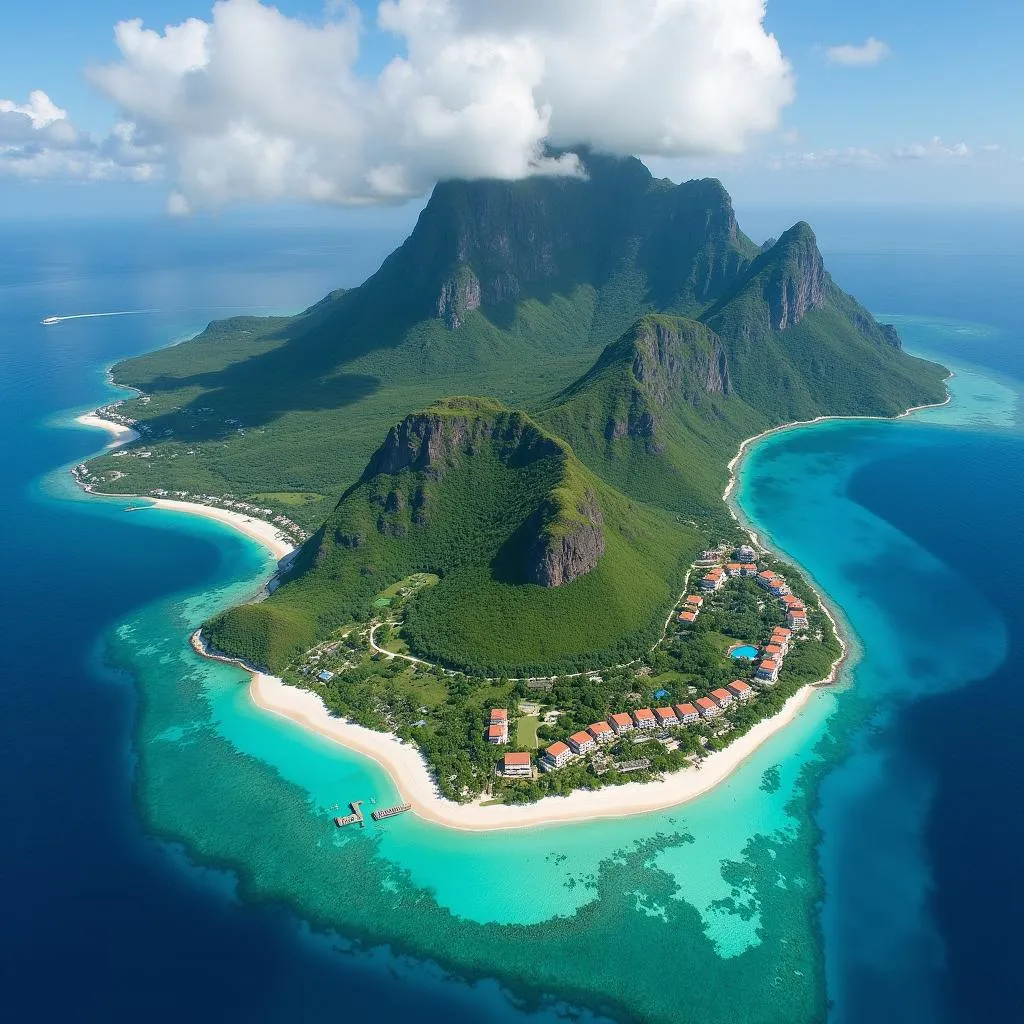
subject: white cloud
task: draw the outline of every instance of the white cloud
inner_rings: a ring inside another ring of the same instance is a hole
[[[137,139],[135,126],[124,121],[115,124],[106,138],[98,141],[80,130],[69,120],[66,112],[54,104],[45,92],[34,90],[25,105],[0,98],[0,176],[29,180],[58,179],[82,181],[113,180],[147,181],[159,176],[163,157],[161,147],[141,145]]]
[[[946,144],[940,137],[935,136],[926,143],[915,143],[895,151],[894,155],[897,159],[910,160],[961,158],[971,156],[971,149],[962,141],[950,144]]]
[[[333,3],[319,26],[287,16],[257,0],[219,0],[207,22],[194,18],[156,33],[137,19],[118,23],[114,34],[122,57],[114,64],[90,69],[89,77],[151,146],[164,148],[175,190],[168,205],[175,212],[242,199],[294,199],[340,203],[385,202],[421,194],[440,178],[577,174],[574,158],[551,158],[549,149],[582,142],[615,153],[684,156],[740,152],[751,135],[775,129],[780,111],[793,97],[793,77],[774,37],[765,32],[763,0],[404,0],[381,0],[378,25],[398,38],[400,53],[374,78],[359,73],[361,15],[352,2]]]
[[[871,35],[863,44],[843,44],[827,48],[826,55],[830,62],[845,66],[863,66],[877,64],[891,54],[890,46]]]
[[[790,152],[770,158],[769,168],[776,171],[787,169],[824,169],[838,167],[881,168],[905,161],[918,161],[936,163],[962,159],[972,156],[972,149],[964,141],[946,145],[937,135],[926,143],[915,143],[889,151],[854,146],[801,152]]]

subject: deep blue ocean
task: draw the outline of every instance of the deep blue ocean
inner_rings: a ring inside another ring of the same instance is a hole
[[[146,834],[136,781],[140,692],[130,672],[112,669],[105,640],[114,624],[171,595],[199,593],[265,570],[264,555],[221,527],[184,517],[128,517],[106,502],[76,498],[63,471],[104,444],[102,436],[73,426],[73,416],[114,397],[104,371],[116,359],[185,338],[214,318],[242,312],[289,312],[367,276],[398,240],[395,231],[233,221],[210,224],[5,225],[0,234],[0,530],[7,541],[0,609],[6,629],[0,699],[3,922],[0,952],[0,1014],[10,1020],[241,1019],[277,1022],[321,1015],[438,1021],[552,1019],[560,1010],[527,1011],[499,994],[496,983],[456,981],[430,965],[380,949],[360,954],[309,929],[285,904],[240,896],[234,877],[176,843]],[[871,709],[834,741],[845,746],[815,787],[813,816],[824,888],[819,927],[833,1021],[969,1022],[1023,1019],[1024,989],[1016,969],[1024,888],[1014,867],[1021,847],[1020,795],[1024,790],[1024,698],[1020,689],[1024,504],[1024,447],[1015,406],[1010,418],[912,427],[869,425],[793,433],[752,461],[746,480],[780,501],[744,505],[779,545],[803,563],[828,592],[855,601],[858,587],[882,621],[906,622],[916,645],[897,652],[901,634],[879,636],[914,684],[891,678],[893,714],[877,687]],[[997,379],[1010,396],[1024,387],[1024,244],[996,218],[909,221],[861,213],[825,216],[818,235],[834,278],[873,310],[896,317],[908,345]],[[821,534],[776,511],[818,463],[842,479],[842,501],[892,530],[889,541],[838,532],[825,552]],[[161,313],[40,325],[46,315],[134,309]],[[976,655],[962,627],[977,622],[991,649]],[[846,609],[871,651],[871,618]],[[767,212],[753,235],[778,234]],[[934,570],[936,588],[909,585]],[[963,685],[942,673],[955,664]],[[910,547],[932,561],[910,562]]]

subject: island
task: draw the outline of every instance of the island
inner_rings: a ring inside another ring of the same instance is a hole
[[[834,620],[800,570],[759,546],[727,504],[739,449],[764,431],[825,416],[891,416],[945,399],[944,368],[904,353],[898,336],[831,281],[810,226],[802,222],[760,247],[742,233],[719,181],[657,181],[640,162],[581,151],[584,178],[439,183],[411,235],[361,287],[333,293],[296,317],[244,317],[215,322],[192,341],[117,364],[111,377],[137,394],[97,412],[133,439],[74,469],[80,483],[93,491],[173,500],[264,523],[291,554],[259,599],[214,615],[192,639],[198,651],[249,667],[256,701],[369,754],[388,766],[412,809],[460,827],[491,820],[498,826],[562,817],[526,809],[557,795],[582,815],[662,806],[706,789],[791,714],[813,685],[833,680],[844,650]]]

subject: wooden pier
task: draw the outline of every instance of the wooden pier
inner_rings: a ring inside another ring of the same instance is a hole
[[[347,815],[333,818],[334,824],[339,828],[359,822],[360,827],[365,827],[365,820],[360,808],[363,801],[354,801],[350,803],[351,813]]]
[[[379,821],[408,811],[412,808],[410,803],[403,803],[405,804],[396,805],[389,808],[373,811],[371,816],[374,821]]]

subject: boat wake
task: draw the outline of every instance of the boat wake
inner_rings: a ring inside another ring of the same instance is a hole
[[[44,325],[53,325],[64,321],[85,318],[106,317],[126,315],[153,314],[161,311],[152,309],[150,310],[139,310],[85,313],[75,314],[60,316],[52,316],[45,318],[40,322]]]

